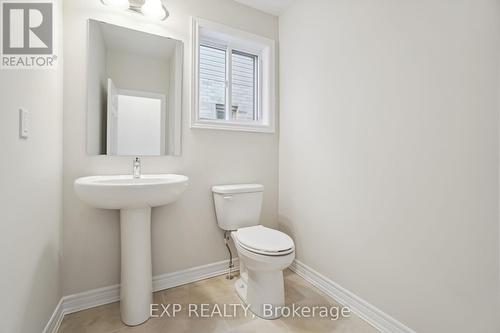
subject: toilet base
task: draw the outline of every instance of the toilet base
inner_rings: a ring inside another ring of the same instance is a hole
[[[243,278],[239,278],[234,284],[234,287],[237,294],[241,300],[245,305],[247,304],[246,299],[247,301],[247,284],[241,279]]]
[[[263,319],[269,320],[281,318],[281,308],[285,305],[284,293],[283,271],[263,272],[254,272],[248,271],[242,273],[240,278],[234,284],[236,292],[244,304],[249,306],[250,311],[255,315]]]

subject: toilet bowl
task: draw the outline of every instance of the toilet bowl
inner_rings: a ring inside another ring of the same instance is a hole
[[[259,225],[264,186],[256,184],[213,186],[214,199],[218,224],[224,230],[231,232],[231,237],[237,250],[240,263],[240,277],[235,284],[235,289],[238,295],[254,314],[265,319],[275,319],[281,316],[280,310],[285,304],[283,270],[290,266],[295,257],[295,248],[293,240],[287,234]]]

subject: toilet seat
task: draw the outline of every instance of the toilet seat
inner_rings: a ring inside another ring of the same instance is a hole
[[[281,256],[291,254],[294,250],[294,242],[289,236],[282,232],[259,225],[256,226],[238,229],[235,233],[235,237],[239,245],[249,251],[258,254],[269,256]]]

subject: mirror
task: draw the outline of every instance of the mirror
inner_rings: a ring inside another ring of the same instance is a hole
[[[145,156],[180,155],[181,127],[182,69],[183,45],[181,41],[130,29],[94,20],[89,20],[88,91],[87,132],[87,152],[92,155]]]

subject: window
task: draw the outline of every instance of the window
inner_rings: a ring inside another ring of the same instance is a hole
[[[200,119],[208,120],[225,119],[226,85],[226,51],[215,48],[210,46],[200,45],[199,51],[200,55],[199,70],[199,99]]]
[[[274,123],[274,91],[275,81],[274,68],[274,41],[195,18],[193,24],[194,58],[193,99],[193,108],[191,124],[193,128],[204,128],[274,133]]]
[[[232,77],[232,103],[233,111],[232,109],[231,119],[235,120],[252,121],[258,121],[258,113],[257,100],[258,94],[257,90],[258,84],[257,80],[258,74],[258,56],[234,50],[233,49],[232,54],[231,78]]]
[[[258,85],[258,56],[231,49],[231,67],[228,68],[226,58],[228,53],[227,49],[221,49],[208,45],[200,44],[199,51],[199,113],[200,119],[207,120],[217,120],[258,121],[259,118],[257,101],[258,93],[257,89]],[[226,89],[230,85],[231,94],[227,96]],[[227,100],[227,105],[231,105],[231,108],[225,106]],[[227,80],[230,76],[231,80]]]

